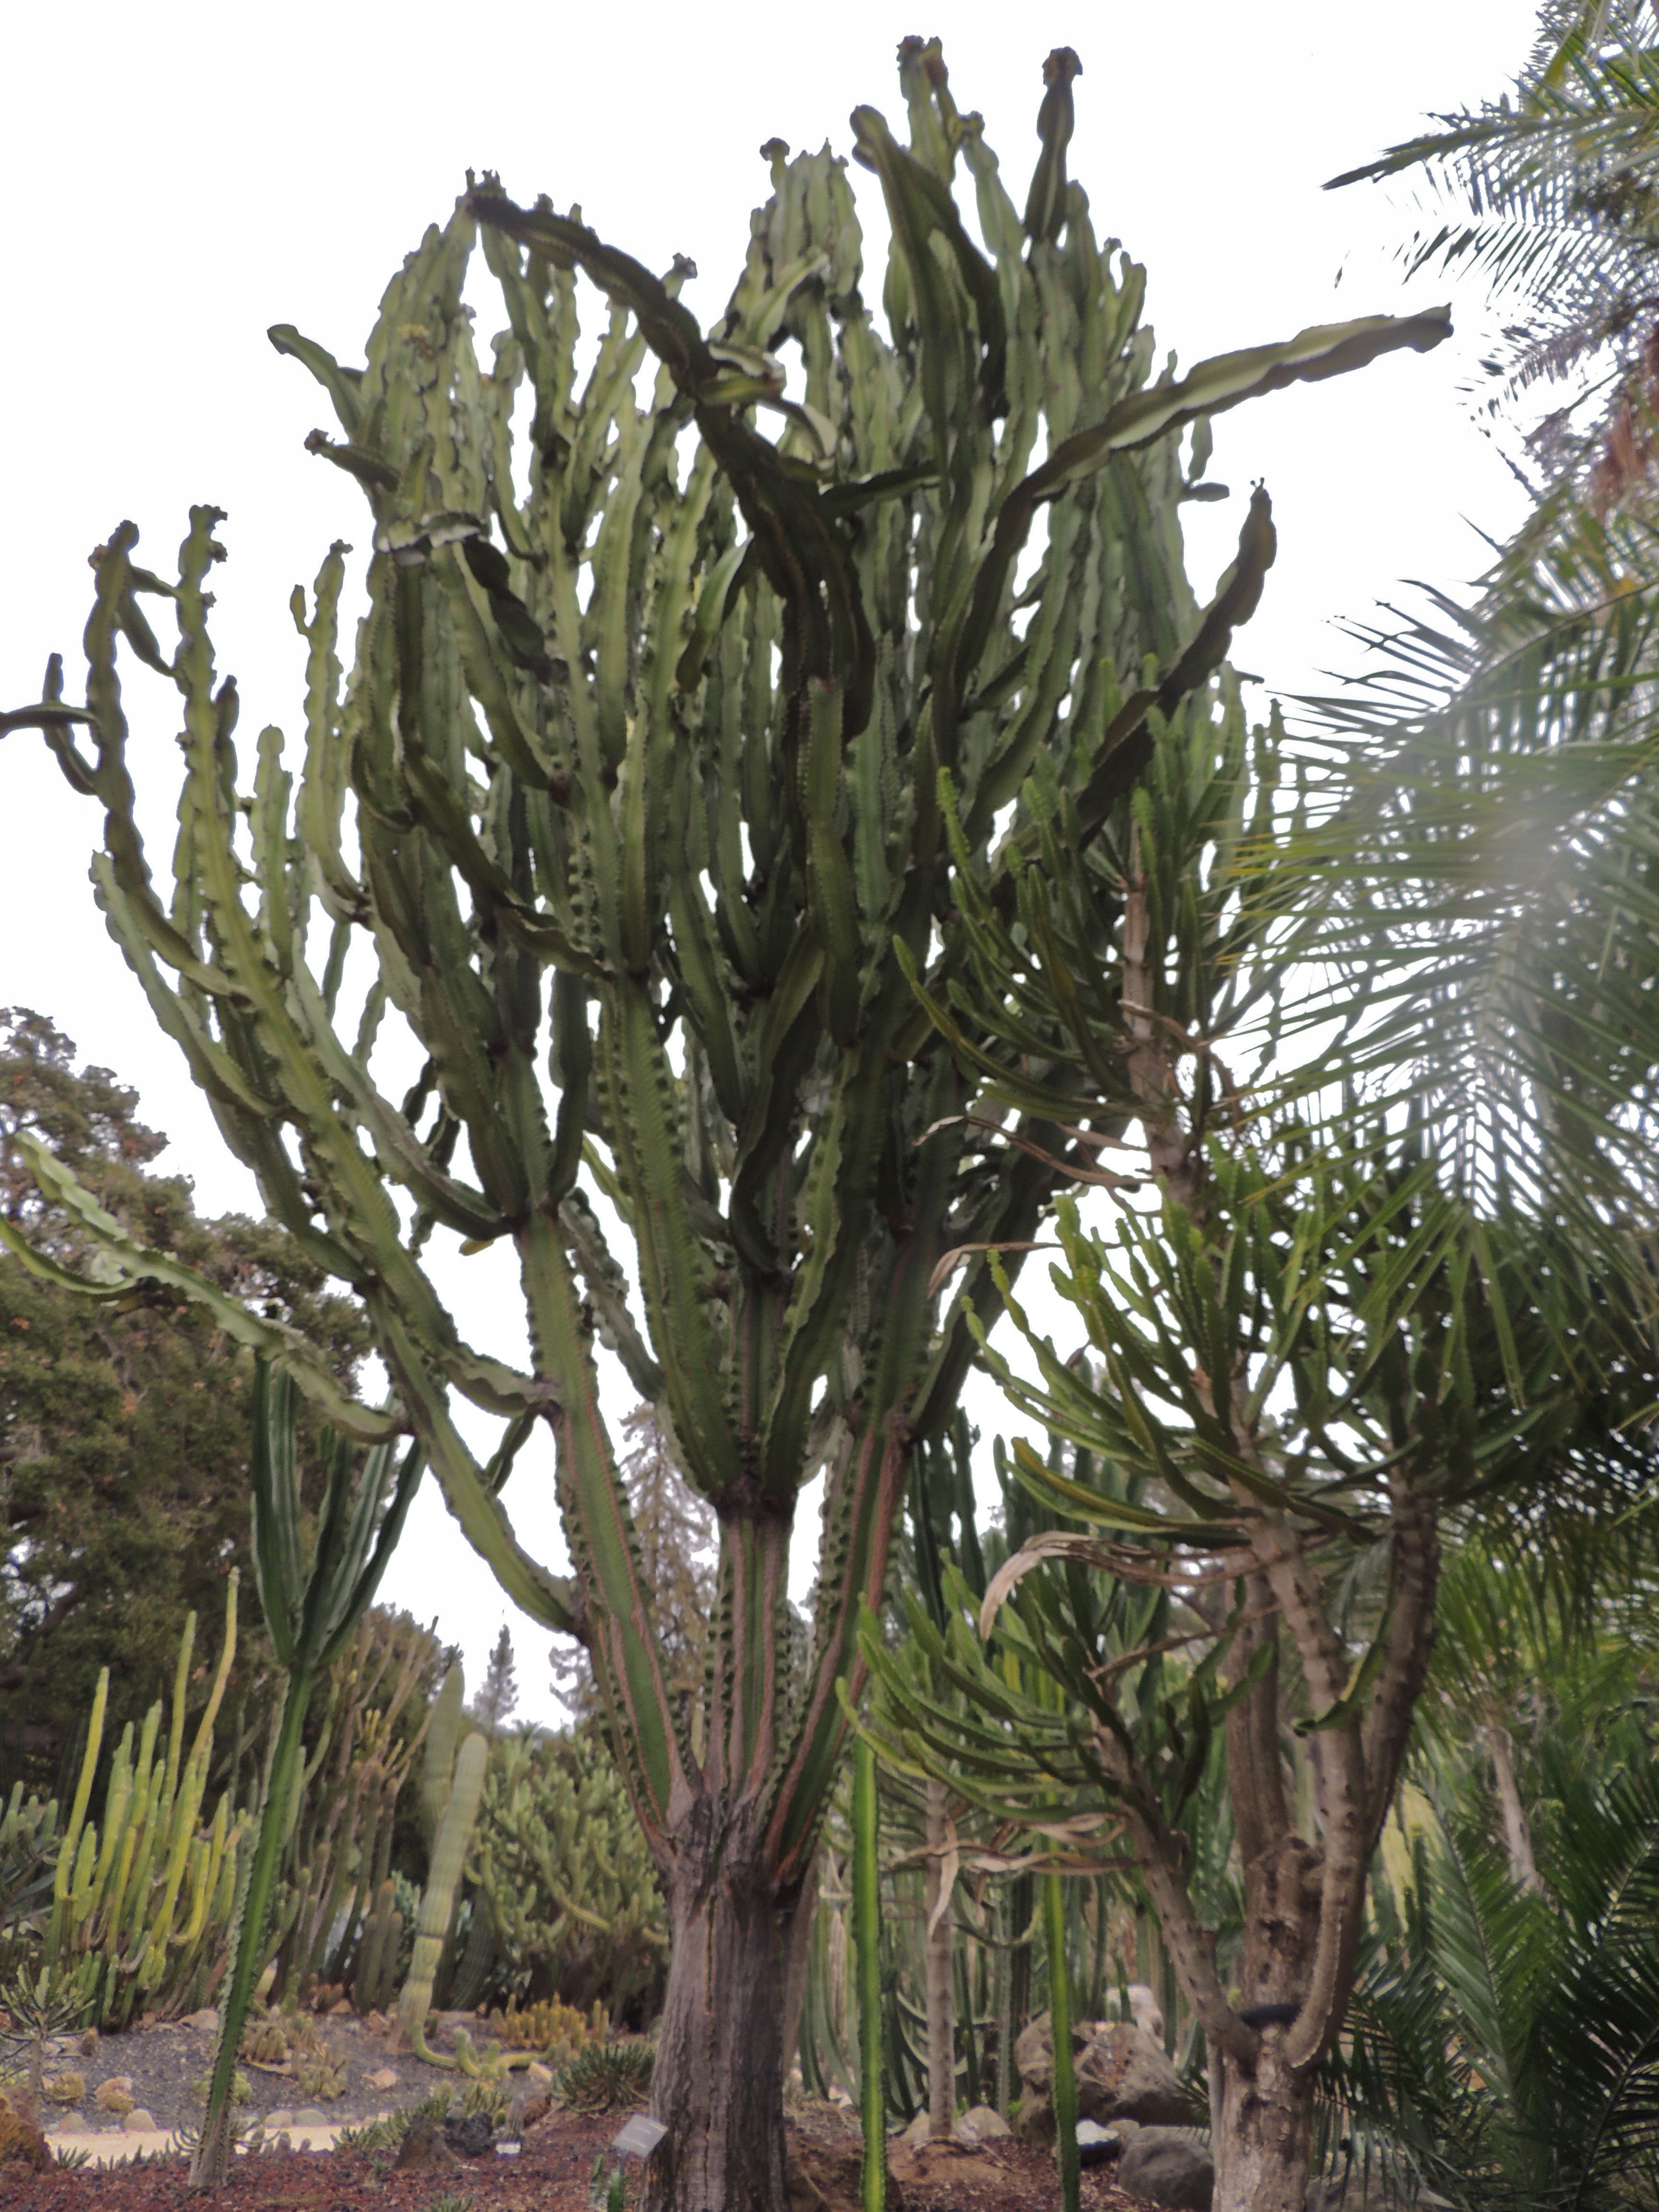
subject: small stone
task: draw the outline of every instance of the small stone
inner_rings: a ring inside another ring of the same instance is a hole
[[[294,2124],[294,2116],[287,2108],[279,2108],[266,2115],[264,2124],[268,2132],[273,2134],[289,2128]]]
[[[123,2117],[122,2124],[124,2133],[131,2135],[157,2131],[157,2124],[152,2113],[143,2107],[137,2106]]]
[[[526,2079],[530,2081],[544,2087],[550,2084],[553,2079],[552,2070],[539,2061],[532,2061],[526,2069]]]
[[[387,2091],[397,2087],[399,2081],[399,2076],[396,2069],[384,2066],[366,2076],[367,2087],[377,2091]]]
[[[315,2107],[301,2107],[295,2112],[291,2124],[296,2128],[323,2128],[330,2124],[327,2116],[321,2110]]]
[[[349,2001],[343,1997],[328,2008],[328,2017],[344,2018],[351,2015],[353,2008]]]
[[[980,2105],[969,2108],[957,2123],[957,2135],[963,2140],[976,2142],[1010,2136],[1012,2131],[1007,2121],[992,2106]]]
[[[183,2017],[179,2025],[185,2028],[208,2033],[217,2033],[221,2025],[220,2014],[216,2007],[205,2007]]]
[[[929,2113],[925,2109],[917,2114],[903,2130],[900,2140],[912,2151],[918,2149],[932,2138],[932,2124]]]

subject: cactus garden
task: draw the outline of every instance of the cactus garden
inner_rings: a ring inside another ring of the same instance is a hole
[[[1360,635],[1373,674],[1285,701],[1239,665],[1280,549],[1270,484],[1241,491],[1218,575],[1194,515],[1233,496],[1211,464],[1336,381],[1388,402],[1454,335],[1443,306],[1275,324],[1183,366],[1154,336],[1147,275],[1073,169],[1086,78],[1072,47],[1025,58],[1034,158],[994,151],[933,38],[900,42],[896,93],[815,153],[770,138],[720,273],[648,263],[533,177],[465,171],[353,326],[270,325],[273,357],[325,418],[292,460],[359,507],[288,602],[296,690],[244,708],[215,581],[253,519],[179,495],[176,558],[111,506],[81,644],[0,714],[0,773],[43,744],[97,839],[90,891],[132,986],[262,1211],[206,1218],[121,1084],[30,1009],[0,1012],[0,2193],[33,2212],[147,2212],[199,2199],[349,2212],[1073,2212],[1162,2203],[1206,2212],[1612,2212],[1659,2204],[1659,1688],[1654,753],[1659,356],[1650,287],[1659,29],[1644,0],[1553,1],[1513,92],[1334,183],[1425,176],[1453,209],[1404,258],[1531,291],[1483,367],[1513,416],[1540,379],[1581,382],[1519,445],[1528,518],[1473,586]],[[421,1499],[554,1662],[560,1723],[518,1718],[507,1628],[485,1678],[392,1596]]]

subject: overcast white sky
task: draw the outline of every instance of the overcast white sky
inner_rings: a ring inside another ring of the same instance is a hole
[[[386,278],[476,169],[495,168],[515,197],[576,200],[603,234],[657,266],[689,252],[703,274],[687,297],[707,320],[724,306],[765,180],[763,140],[847,147],[849,109],[867,100],[901,120],[892,56],[902,33],[942,34],[959,105],[980,110],[1018,198],[1030,173],[1044,54],[1067,43],[1083,58],[1071,171],[1089,190],[1097,223],[1149,266],[1149,319],[1183,362],[1345,316],[1447,297],[1443,281],[1403,291],[1392,252],[1410,222],[1403,200],[1366,188],[1322,194],[1322,181],[1419,129],[1425,114],[1499,92],[1526,56],[1535,12],[1527,0],[1399,0],[1384,10],[1308,0],[1191,0],[1182,8],[969,4],[714,11],[672,6],[362,4],[145,9],[87,1],[9,18],[3,186],[8,341],[0,355],[0,415],[9,426],[8,513],[0,540],[0,707],[36,697],[46,653],[61,649],[77,698],[89,552],[124,516],[142,527],[141,559],[167,571],[193,501],[227,508],[216,634],[221,667],[238,673],[246,732],[270,720],[296,729],[301,660],[286,602],[337,535],[363,544],[364,509],[346,479],[301,449],[326,407],[306,372],[270,349],[265,327],[284,320],[356,360]],[[1337,631],[1414,576],[1455,587],[1520,512],[1520,493],[1462,397],[1493,319],[1480,297],[1455,292],[1455,342],[1224,417],[1210,473],[1241,493],[1260,477],[1273,495],[1281,546],[1262,611],[1235,657],[1280,690],[1304,690],[1356,657]],[[99,824],[30,734],[0,750],[0,1004],[33,1005],[141,1091],[145,1117],[173,1139],[163,1164],[192,1175],[204,1210],[258,1206],[98,922],[85,875]],[[386,1589],[465,1647],[474,1685],[502,1619],[513,1617],[526,1714],[554,1717],[540,1632],[510,1613],[428,1486]],[[132,751],[155,860],[165,867],[178,758],[158,681]],[[485,1257],[445,1270],[466,1334],[512,1354],[522,1341],[510,1289]],[[1188,560],[1201,595],[1231,555],[1239,496],[1192,513]],[[559,1553],[544,1462],[526,1468],[508,1492],[516,1523],[546,1556]],[[872,180],[854,168],[868,226],[878,222]],[[996,1425],[995,1399],[975,1393],[975,1418]]]

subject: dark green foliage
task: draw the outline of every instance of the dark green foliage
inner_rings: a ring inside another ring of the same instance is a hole
[[[1589,2212],[1653,2203],[1659,2190],[1659,1768],[1638,1736],[1632,1766],[1613,1762],[1592,1787],[1570,1755],[1557,1761],[1557,1821],[1539,1850],[1545,1889],[1530,1893],[1515,1881],[1489,1826],[1454,1813],[1420,1829],[1400,1886],[1379,1893],[1379,1929],[1354,2002],[1351,2047],[1330,2071],[1335,2112],[1330,2132],[1349,2130],[1374,2159],[1399,2151],[1429,2185],[1468,2212],[1539,2212],[1555,2205]]]
[[[52,1786],[106,1664],[110,1668],[109,1739],[143,1712],[171,1669],[185,1613],[217,1620],[230,1567],[248,1571],[248,1426],[252,1363],[200,1308],[155,1285],[115,1309],[90,1305],[0,1255],[0,1520],[9,1559],[0,1591],[0,1766]],[[356,1306],[323,1291],[324,1278],[278,1228],[232,1216],[209,1223],[196,1217],[185,1181],[147,1171],[166,1140],[141,1124],[136,1096],[106,1070],[74,1066],[74,1047],[44,1017],[17,1009],[0,1015],[0,1201],[9,1224],[66,1265],[86,1258],[86,1243],[22,1167],[18,1132],[38,1133],[129,1226],[268,1314],[291,1321],[325,1346],[343,1381],[353,1373],[368,1337]],[[269,1653],[257,1620],[247,1624],[228,1696],[232,1724]]]

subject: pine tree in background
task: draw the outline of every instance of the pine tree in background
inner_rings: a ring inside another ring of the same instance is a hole
[[[667,1689],[684,1724],[690,1728],[704,1680],[709,1627],[717,1599],[715,1561],[717,1538],[714,1513],[682,1478],[664,1439],[653,1407],[643,1402],[622,1424],[628,1446],[619,1462],[639,1547],[644,1584],[652,1590],[659,1620]],[[579,1723],[595,1717],[600,1707],[591,1663],[584,1646],[561,1639],[550,1652],[553,1691]]]
[[[503,1622],[488,1664],[483,1684],[467,1714],[474,1726],[494,1739],[500,1733],[519,1705],[519,1692],[511,1632],[507,1625]]]

